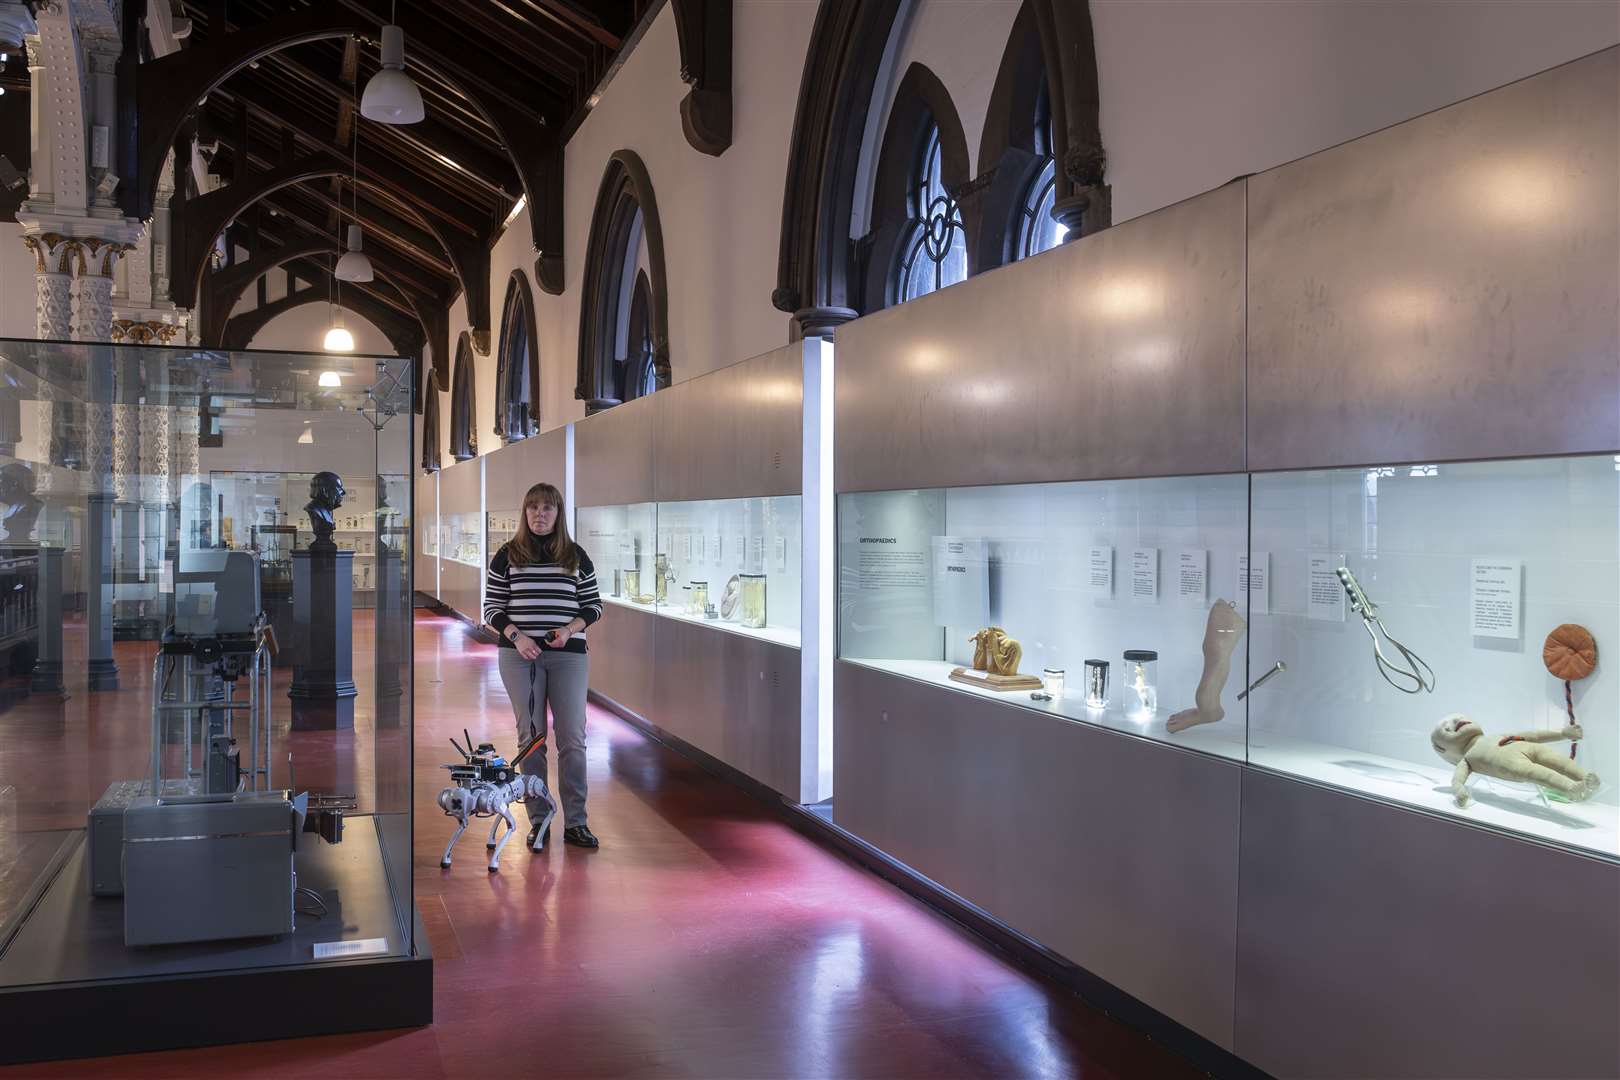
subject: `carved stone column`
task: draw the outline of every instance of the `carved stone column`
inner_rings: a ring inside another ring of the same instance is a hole
[[[42,233],[23,236],[22,241],[36,256],[36,335],[43,340],[68,340],[72,332],[72,262],[76,251],[75,242],[59,234]]]
[[[129,249],[128,245],[96,239],[78,241],[80,248],[74,298],[73,339],[81,341],[111,342],[113,323],[112,296],[116,263],[119,256]]]

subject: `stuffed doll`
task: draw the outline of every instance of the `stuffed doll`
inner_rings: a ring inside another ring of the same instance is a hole
[[[1440,758],[1456,766],[1451,785],[1456,805],[1467,808],[1473,801],[1465,786],[1470,776],[1475,773],[1502,780],[1529,783],[1550,789],[1573,802],[1583,801],[1599,790],[1600,778],[1545,744],[1565,740],[1578,741],[1584,736],[1581,726],[1570,724],[1557,731],[1524,732],[1488,738],[1481,727],[1462,714],[1450,714],[1436,727],[1430,740]]]

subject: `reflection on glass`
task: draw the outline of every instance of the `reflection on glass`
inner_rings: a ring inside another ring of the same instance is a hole
[[[373,938],[378,956],[411,952],[410,805],[411,388],[409,362],[345,357],[343,386],[322,390],[315,381],[331,361],[299,356],[84,344],[0,341],[0,746],[0,987],[308,963],[317,944]],[[317,559],[306,513],[312,475],[326,469],[340,474],[347,496],[332,508],[333,546]],[[294,875],[342,908],[341,919],[291,918]],[[288,786],[305,795],[321,833],[295,833]],[[353,673],[353,696],[329,678],[327,699],[315,691],[315,668]],[[249,902],[222,904],[231,876],[254,883]],[[319,720],[341,697],[353,708],[353,726]],[[70,771],[45,767],[65,745],[84,747]],[[94,941],[60,936],[93,922],[112,929]],[[160,796],[190,798],[186,823]],[[131,839],[167,840],[130,852]],[[161,869],[146,854],[167,851]]]

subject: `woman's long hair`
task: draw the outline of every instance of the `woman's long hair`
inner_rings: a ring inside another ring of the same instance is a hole
[[[535,564],[556,564],[570,574],[577,574],[580,567],[579,552],[568,531],[564,510],[563,496],[556,486],[542,482],[532,486],[525,494],[516,532],[507,545],[509,564],[514,567]],[[551,535],[544,537],[538,536],[530,530],[527,517],[528,508],[541,504],[552,506],[557,512],[555,525]]]

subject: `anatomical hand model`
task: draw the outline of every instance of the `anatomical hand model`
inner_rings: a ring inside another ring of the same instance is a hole
[[[1487,736],[1481,727],[1462,714],[1450,714],[1436,727],[1430,740],[1439,757],[1456,766],[1451,785],[1456,805],[1467,808],[1473,800],[1466,788],[1467,780],[1475,773],[1502,780],[1535,784],[1552,790],[1573,802],[1584,801],[1599,789],[1600,779],[1554,748],[1543,744],[1567,740],[1578,741],[1584,736],[1580,725],[1568,725],[1557,731],[1522,732],[1498,737]]]
[[[1225,716],[1221,703],[1221,692],[1229,675],[1232,655],[1246,628],[1246,622],[1233,603],[1220,598],[1210,610],[1203,645],[1204,669],[1195,694],[1196,707],[1178,712],[1170,717],[1167,724],[1168,731],[1173,734],[1194,726],[1218,722]]]

